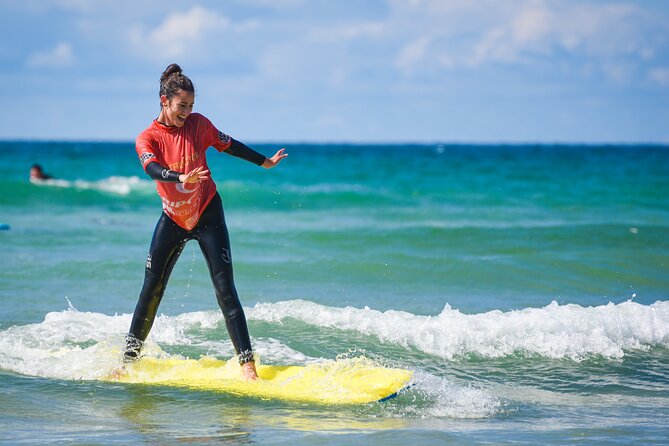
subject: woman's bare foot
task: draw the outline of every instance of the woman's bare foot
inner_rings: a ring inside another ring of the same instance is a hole
[[[116,368],[108,375],[108,379],[117,380],[119,380],[128,374],[124,366],[121,366]]]
[[[258,377],[254,361],[250,361],[245,363],[241,366],[242,368],[242,374],[246,381],[254,381],[258,380]]]

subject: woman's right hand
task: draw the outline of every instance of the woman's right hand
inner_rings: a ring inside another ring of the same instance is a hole
[[[179,181],[184,184],[187,183],[192,184],[201,182],[207,180],[209,177],[210,170],[202,170],[205,168],[201,166],[187,173],[179,174]]]

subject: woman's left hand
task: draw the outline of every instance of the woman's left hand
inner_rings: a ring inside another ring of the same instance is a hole
[[[179,183],[198,183],[207,180],[209,177],[209,170],[202,170],[205,168],[201,166],[187,173],[179,174]]]
[[[283,148],[279,150],[270,158],[266,158],[262,165],[263,168],[269,169],[274,167],[279,164],[279,162],[288,156],[288,155],[289,154],[285,153],[285,148]]]

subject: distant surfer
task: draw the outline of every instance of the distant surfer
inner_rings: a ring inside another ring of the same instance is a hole
[[[44,173],[43,169],[42,169],[41,165],[37,164],[33,164],[30,169],[30,180],[31,182],[48,180],[49,179],[53,179],[53,177]]]
[[[207,165],[205,152],[211,145],[217,150],[243,159],[268,169],[274,167],[288,155],[283,148],[268,158],[220,131],[203,115],[192,112],[195,95],[194,85],[177,64],[170,64],[160,78],[160,94],[161,109],[158,117],[136,138],[136,151],[142,166],[148,175],[156,181],[157,191],[162,201],[163,212],[156,226],[147,258],[144,281],[126,340],[124,362],[136,361],[152,326],[170,274],[187,241],[197,240],[206,260],[218,302],[245,378],[251,380],[257,379],[254,357],[244,313],[234,284],[230,243],[221,200]]]

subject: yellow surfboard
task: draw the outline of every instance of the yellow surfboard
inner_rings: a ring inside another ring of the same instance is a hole
[[[128,383],[171,386],[226,393],[260,398],[328,404],[361,404],[386,400],[396,396],[398,392],[408,386],[413,372],[402,369],[381,367],[364,358],[342,359],[303,366],[257,365],[257,371],[260,379],[256,381],[245,381],[242,377],[240,366],[235,359],[226,361],[208,357],[204,357],[198,360],[188,359],[145,357],[134,363],[126,366],[126,372],[115,379],[110,377],[106,380]]]

